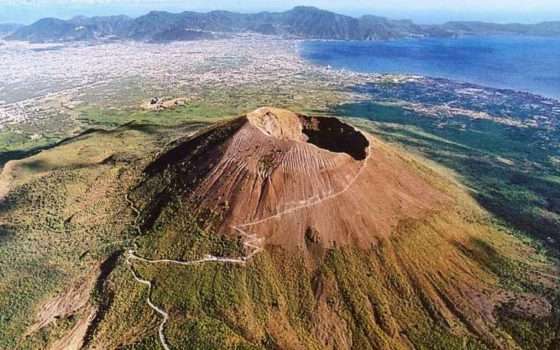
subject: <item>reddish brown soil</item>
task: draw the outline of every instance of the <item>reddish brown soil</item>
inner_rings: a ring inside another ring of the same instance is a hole
[[[169,172],[174,178],[170,182],[193,190],[187,194],[190,199],[207,208],[222,211],[225,217],[220,231],[234,233],[231,228],[249,223],[243,230],[266,238],[266,245],[278,245],[291,249],[303,249],[309,244],[323,248],[350,244],[366,248],[392,232],[400,220],[419,217],[449,200],[446,196],[431,186],[397,155],[389,151],[369,135],[333,118],[320,118],[306,117],[285,110],[262,108],[225,125],[220,126],[168,151],[152,165],[148,172],[164,171],[172,167],[179,168]]]

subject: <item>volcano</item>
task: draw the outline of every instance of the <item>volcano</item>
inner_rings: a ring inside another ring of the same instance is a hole
[[[380,140],[355,127],[331,117],[310,117],[285,110],[266,107],[173,141],[144,164],[141,178],[129,194],[138,216],[134,222],[140,235],[137,249],[127,257],[135,281],[149,289],[147,304],[160,318],[159,341],[166,348],[351,349],[463,349],[517,349],[524,340],[515,329],[505,327],[521,320],[547,320],[551,314],[549,301],[522,288],[503,285],[504,279],[518,284],[529,275],[503,273],[528,251],[494,223],[459,184],[426,162]],[[154,329],[154,321],[134,321],[135,337],[114,332],[98,344],[108,347],[140,342],[147,329]],[[126,290],[115,292],[115,301],[108,309],[106,319],[119,319],[131,309]]]
[[[449,200],[446,195],[432,187],[426,180],[407,169],[402,159],[388,152],[369,135],[334,118],[324,117],[308,117],[285,110],[270,108],[261,108],[245,116],[192,137],[177,142],[146,169],[147,177],[165,179],[164,189],[157,197],[149,223],[154,220],[163,204],[160,200],[181,194],[184,201],[219,212],[223,220],[218,231],[235,234],[235,227],[263,238],[267,245],[277,245],[290,249],[304,249],[309,243],[326,249],[336,246],[350,245],[365,248],[390,234],[399,221],[408,218],[418,218]]]

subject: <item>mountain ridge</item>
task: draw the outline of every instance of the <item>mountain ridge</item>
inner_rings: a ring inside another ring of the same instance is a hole
[[[0,38],[7,36],[13,33],[19,29],[23,27],[23,25],[15,23],[0,23]]]
[[[17,28],[5,39],[35,42],[62,42],[66,41],[115,39],[160,42],[179,40],[195,40],[213,38],[211,34],[217,32],[229,34],[242,33],[254,33],[292,37],[306,39],[343,40],[382,40],[412,37],[452,37],[460,35],[503,34],[546,36],[560,36],[560,21],[553,21],[534,24],[503,24],[469,21],[448,22],[441,25],[429,25],[417,24],[410,20],[397,20],[371,15],[356,17],[344,15],[314,7],[299,6],[285,12],[261,12],[248,14],[225,11],[198,12],[186,11],[179,13],[174,13],[163,11],[152,11],[135,19],[123,15],[117,16],[92,17],[78,16],[68,20],[52,18],[43,18],[30,25]],[[183,31],[191,32],[195,31],[208,32],[207,35],[184,35]]]

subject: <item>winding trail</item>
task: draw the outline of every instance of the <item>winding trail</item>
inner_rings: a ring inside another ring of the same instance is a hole
[[[162,321],[159,326],[158,332],[160,341],[162,346],[165,350],[171,350],[164,334],[164,328],[169,319],[169,314],[152,302],[151,298],[152,282],[142,279],[135,270],[131,261],[134,260],[150,264],[171,264],[185,266],[191,266],[206,263],[224,263],[245,265],[250,260],[257,254],[263,250],[263,242],[264,238],[260,238],[255,234],[248,233],[245,229],[249,227],[253,226],[277,219],[290,214],[299,210],[315,206],[339,196],[348,191],[364,171],[366,164],[370,158],[372,151],[371,142],[367,149],[367,157],[362,161],[362,165],[356,174],[343,189],[338,192],[311,201],[282,211],[270,216],[251,222],[232,226],[232,229],[239,233],[244,239],[243,245],[250,253],[244,256],[236,258],[216,257],[218,256],[208,255],[201,259],[186,261],[167,259],[149,259],[136,255],[135,249],[128,249],[126,261],[134,278],[137,282],[148,286],[147,304],[157,313],[162,316]],[[133,225],[137,232],[142,236],[142,230],[138,224],[138,220],[140,216],[140,211],[126,193],[125,198],[131,209],[135,214],[135,219]]]
[[[10,181],[9,176],[10,176],[9,172],[11,171],[11,164],[13,164],[14,163],[6,162],[2,168],[0,170],[0,203],[4,201],[4,200],[9,193],[10,191]]]

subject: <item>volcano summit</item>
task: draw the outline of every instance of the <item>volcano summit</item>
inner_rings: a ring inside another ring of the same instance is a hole
[[[235,231],[254,234],[265,239],[267,245],[276,245],[291,249],[303,249],[310,245],[324,249],[346,245],[366,247],[387,236],[402,219],[418,217],[446,201],[446,196],[429,185],[427,181],[405,168],[402,161],[386,153],[381,145],[377,146],[372,137],[334,118],[313,118],[274,108],[261,108],[247,115],[173,145],[146,169],[148,187],[154,189],[154,178],[162,184],[148,211],[151,215],[146,222],[151,223],[172,196],[182,196],[181,201],[219,213],[222,221],[218,227],[220,232]]]

